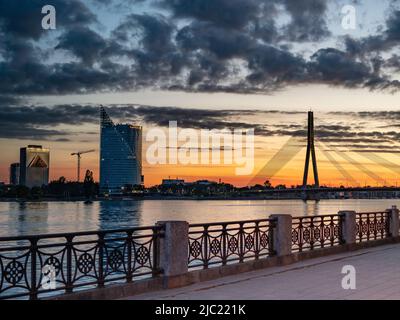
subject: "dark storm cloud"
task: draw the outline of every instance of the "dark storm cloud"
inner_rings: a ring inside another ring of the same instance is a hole
[[[277,5],[283,5],[291,19],[290,23],[284,28],[284,33],[280,35],[287,40],[299,42],[308,41],[318,41],[330,35],[325,20],[325,15],[327,7],[325,0],[310,0],[304,1],[282,0],[194,0],[190,1],[186,0],[162,0],[161,3],[164,8],[170,9],[176,18],[191,18],[197,21],[208,22],[218,27],[225,28],[229,30],[242,30],[246,28],[252,30],[255,36],[269,42],[276,39],[278,34],[273,18],[276,18],[277,12]]]
[[[9,126],[4,126],[3,123],[0,127],[0,138],[7,139],[32,140],[42,140],[51,141],[66,142],[71,140],[68,138],[57,138],[68,135],[68,133],[62,131],[51,129],[45,129],[33,127],[26,125],[21,126],[17,127],[11,123]]]
[[[249,54],[249,68],[252,72],[247,78],[249,82],[256,85],[260,85],[265,88],[269,86],[277,87],[289,83],[302,82],[307,76],[307,65],[303,58],[294,55],[284,50],[277,49],[271,46],[259,46]]]
[[[110,67],[108,71],[90,67],[80,62],[57,63],[49,67],[35,61],[30,61],[20,65],[16,65],[4,63],[0,63],[0,73],[2,76],[0,80],[0,91],[8,93],[21,94],[52,94],[85,93],[95,91],[121,90],[128,89],[134,80],[130,73],[129,69],[118,70],[118,64],[112,71]],[[125,78],[121,79],[122,75]]]
[[[319,41],[329,36],[330,34],[325,20],[325,16],[327,8],[327,0],[309,0],[305,1],[283,0],[284,5],[291,16],[292,20],[286,28],[286,35],[288,40],[301,42],[308,41]]]
[[[125,56],[133,62],[133,72],[137,78],[136,81],[137,86],[155,86],[157,81],[165,80],[164,82],[170,81],[179,75],[183,67],[188,64],[186,57],[181,53],[172,41],[173,34],[176,28],[164,15],[132,14],[127,16],[124,20],[113,32],[114,41],[120,46],[119,50],[117,54]],[[124,44],[137,41],[137,45],[130,47]]]
[[[63,34],[59,39],[59,42],[55,49],[62,49],[71,51],[76,57],[80,58],[83,63],[88,65],[92,65],[95,61],[100,59],[101,55],[101,52],[105,50],[107,46],[106,42],[100,35],[86,27],[76,27]]]
[[[164,0],[160,2],[166,8],[170,8],[176,17],[188,17],[203,21],[208,21],[221,26],[235,29],[244,27],[251,21],[257,20],[262,6],[266,1],[249,0],[245,1],[239,0],[194,0],[190,1],[184,0]]]
[[[142,15],[132,14],[125,18],[125,20],[115,29],[113,33],[117,40],[125,42],[130,40],[130,36],[137,36],[137,33],[140,32],[140,37],[139,46],[146,51],[167,52],[173,48],[171,37],[174,26],[162,15],[153,16],[146,14]]]
[[[245,55],[250,50],[256,46],[255,41],[242,32],[234,31],[216,26],[207,22],[195,22],[190,25],[182,28],[177,34],[176,38],[181,48],[188,52],[197,50],[199,49],[207,51],[214,55],[220,59],[228,59]]]
[[[49,108],[37,107],[28,107],[6,106],[0,104],[0,138],[15,139],[25,139],[56,140],[60,139],[68,133],[52,128],[61,123],[63,117],[67,115],[61,109],[56,111]],[[66,116],[66,122],[74,123],[71,119],[69,120]],[[68,139],[64,137],[63,139],[67,141]]]
[[[363,83],[368,80],[371,76],[370,68],[361,62],[357,62],[346,54],[346,53],[336,49],[329,48],[327,49],[322,49],[316,52],[311,58],[311,62],[310,66],[312,73],[318,76],[323,81],[337,84],[342,83],[348,86],[352,86],[356,84]]]
[[[397,72],[400,71],[400,56],[399,56],[395,54],[388,59],[384,62],[384,67],[386,67],[392,69]]]
[[[97,121],[98,112],[98,108],[91,106],[58,105],[54,107],[36,106],[14,106],[10,107],[4,106],[0,106],[0,124],[5,125],[13,123],[18,126],[20,124],[46,126],[54,126],[62,124],[79,125],[86,123],[93,123]]]
[[[0,95],[0,106],[3,105],[16,105],[17,103],[21,103],[23,101],[20,97],[16,96],[4,95]]]
[[[386,60],[378,54],[371,56],[369,52],[375,50],[388,50],[398,44],[400,25],[400,12],[392,11],[382,32],[373,36],[357,40],[347,37],[343,48],[324,48],[308,56],[290,51],[293,43],[316,42],[329,38],[330,34],[326,22],[327,6],[324,0],[297,1],[287,0],[148,0],[148,4],[152,9],[145,13],[128,13],[124,16],[120,10],[119,24],[109,33],[96,31],[100,19],[86,2],[76,0],[66,1],[23,0],[15,1],[0,0],[0,35],[2,39],[0,46],[0,92],[4,95],[65,94],[83,94],[91,92],[107,92],[137,90],[147,88],[200,92],[263,93],[294,85],[316,83],[353,88],[386,89],[397,90],[400,86],[399,81],[394,81],[385,73],[388,68],[394,69],[398,67],[398,57],[394,55]],[[57,10],[57,33],[52,39],[41,27],[41,7],[46,4],[54,5]],[[282,9],[290,17],[289,21],[278,29],[276,22]],[[102,0],[98,6],[114,6],[123,2]],[[130,1],[128,5],[133,6],[139,1]],[[43,43],[53,43],[50,48]]]

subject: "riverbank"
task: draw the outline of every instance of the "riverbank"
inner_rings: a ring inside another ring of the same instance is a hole
[[[250,195],[248,196],[245,195],[241,196],[183,196],[154,196],[132,197],[100,197],[89,200],[93,202],[100,201],[132,201],[155,200],[166,201],[164,200],[178,201],[176,200],[185,201],[200,201],[223,200],[239,201],[241,200],[245,201],[256,200],[303,200],[302,197],[273,196],[258,196]],[[13,198],[0,198],[0,202],[14,202],[18,203],[23,202],[82,202],[88,200],[84,197],[70,198],[59,198],[42,198],[38,199],[20,198],[19,199]],[[321,197],[317,200],[349,200],[353,199],[358,200],[371,200],[400,199],[397,197],[351,197],[353,198],[345,197],[339,198]]]
[[[149,200],[172,201],[200,201],[223,200],[230,200],[234,201],[247,200],[245,201],[252,200],[302,200],[299,198],[279,198],[257,197],[139,197],[135,198],[102,198],[92,199],[91,202],[106,201],[138,201]],[[87,200],[83,198],[69,199],[58,198],[60,199],[49,198],[37,199],[9,199],[0,199],[0,202],[13,202],[17,203],[26,202],[82,202]]]

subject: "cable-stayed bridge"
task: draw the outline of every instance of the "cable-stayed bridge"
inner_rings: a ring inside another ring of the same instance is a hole
[[[371,195],[372,194],[390,197],[397,195],[400,190],[398,187],[387,183],[387,180],[358,160],[348,152],[339,149],[336,145],[325,142],[315,134],[314,123],[314,115],[312,111],[308,111],[307,140],[303,177],[302,188],[291,189],[280,189],[266,190],[262,192],[273,194],[296,193],[302,192],[302,199],[318,199],[322,193],[345,192],[367,192]],[[256,175],[250,184],[260,177],[264,177],[269,180],[278,174],[300,151],[304,149],[304,139],[297,136],[289,137],[289,139]],[[321,187],[317,160],[319,153],[316,152],[316,146],[333,167],[339,172],[347,183],[347,187]],[[400,175],[400,165],[389,160],[373,152],[361,152],[356,152],[372,164],[385,168],[389,171],[396,177]],[[352,165],[360,173],[364,175],[374,182],[373,186],[362,185],[337,159],[332,154],[341,158],[344,162]],[[314,179],[313,184],[308,184],[309,168],[311,164]]]

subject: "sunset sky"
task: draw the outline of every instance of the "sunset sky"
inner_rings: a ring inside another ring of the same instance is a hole
[[[99,105],[104,105],[114,122],[131,123],[144,126],[144,137],[151,128],[165,128],[169,121],[178,121],[179,128],[208,129],[255,128],[255,168],[253,174],[246,176],[235,176],[235,166],[215,166],[150,165],[144,162],[143,172],[147,186],[160,183],[162,178],[181,178],[187,180],[207,179],[245,185],[271,180],[275,184],[282,183],[289,185],[301,183],[305,156],[307,111],[314,110],[318,166],[321,185],[396,185],[400,180],[400,94],[400,1],[250,0],[94,0],[88,1],[66,0],[0,0],[0,169],[0,181],[8,182],[10,163],[19,161],[19,148],[31,144],[40,144],[51,149],[50,172],[51,180],[63,176],[73,180],[76,176],[76,159],[69,153],[89,149],[97,150],[82,157],[82,170],[91,169],[98,180],[99,154]],[[41,26],[41,7],[47,4],[54,5],[57,13],[57,30],[43,30]],[[356,28],[352,30],[342,28],[343,5],[353,5],[356,10]],[[144,156],[149,143],[144,143],[143,152]]]

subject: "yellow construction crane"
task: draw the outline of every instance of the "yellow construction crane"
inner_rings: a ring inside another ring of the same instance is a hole
[[[80,151],[73,153],[71,153],[71,156],[77,156],[77,181],[80,182],[80,165],[81,155],[84,154],[93,152],[96,150],[87,150],[85,151]]]

